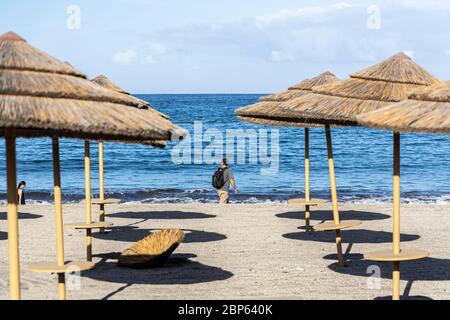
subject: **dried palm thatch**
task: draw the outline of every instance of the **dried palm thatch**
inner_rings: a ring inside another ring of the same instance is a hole
[[[111,90],[117,92],[127,95],[130,98],[134,99],[141,109],[147,109],[151,112],[166,119],[170,119],[168,118],[170,117],[150,107],[150,103],[142,99],[133,96],[127,92],[117,85],[104,75],[100,75],[95,78],[91,80],[93,82],[103,87]]]
[[[327,71],[311,79],[306,79],[295,85],[288,88],[288,90],[277,94],[266,96],[261,97],[259,101],[264,101],[283,102],[301,96],[306,92],[310,91],[313,87],[333,82],[340,80],[332,73]]]
[[[311,79],[307,79],[294,86],[290,87],[288,91],[273,95],[260,98],[261,102],[248,106],[240,108],[235,111],[239,118],[244,121],[261,124],[270,124],[287,126],[310,127],[314,127],[315,125],[306,121],[300,121],[297,119],[291,121],[287,121],[283,124],[283,119],[277,119],[276,114],[281,105],[285,102],[305,95],[311,92],[312,88],[316,86],[334,82],[339,80],[335,75],[328,71]]]
[[[98,84],[103,87],[111,90],[114,91],[128,95],[130,94],[130,93],[126,91],[116,84],[112,82],[109,78],[104,75],[98,75],[98,76],[91,80],[92,81]]]
[[[172,123],[145,110],[140,110],[135,100],[127,96],[101,87],[87,80],[84,75],[70,66],[33,47],[14,33],[8,33],[0,36],[0,129],[14,129],[16,136],[64,136],[74,138],[140,142],[145,141],[163,141],[170,140],[173,135],[183,136],[185,131]],[[0,135],[4,135],[6,131],[0,130]]]
[[[165,119],[169,119],[169,116],[166,115],[150,107],[150,103],[144,100],[135,97],[130,94],[117,85],[104,75],[100,75],[95,78],[91,80],[93,82],[107,89],[124,94],[131,98],[136,100],[136,102],[139,106],[138,108],[147,110],[155,115],[155,116],[164,118]],[[161,148],[165,148],[167,143],[164,141],[146,141],[143,143],[156,147]]]
[[[356,124],[356,116],[365,113],[385,107],[393,103],[407,99],[409,92],[426,86],[440,83],[440,81],[414,62],[405,53],[399,53],[378,64],[353,74],[347,80],[339,81],[315,87],[310,94],[285,102],[274,115],[283,119],[303,118],[325,120],[329,123],[346,124]]]
[[[294,122],[272,119],[270,119],[262,117],[247,117],[237,116],[238,119],[244,122],[246,122],[260,125],[264,125],[282,127],[295,127],[306,128],[304,127],[311,128],[321,127],[323,126],[316,123],[308,123],[308,120],[305,119],[304,121]]]
[[[450,83],[443,83],[423,88],[409,94],[409,99],[400,102],[372,112],[358,116],[357,120],[360,125],[377,128],[385,129],[397,132],[416,132],[427,133],[450,134]]]
[[[169,257],[184,239],[184,233],[178,229],[165,229],[151,234],[138,242],[121,254],[118,260],[118,265],[120,266],[134,268],[144,268],[159,267],[163,266],[166,261]]]
[[[129,98],[134,100],[138,108],[143,109],[148,109],[150,105],[151,104],[146,101],[132,96],[127,92],[126,92],[121,88],[114,83],[105,76],[104,75],[100,75],[93,79],[91,81],[102,87],[110,90],[116,92],[126,95]]]

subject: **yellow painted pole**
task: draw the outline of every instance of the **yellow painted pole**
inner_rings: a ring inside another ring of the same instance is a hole
[[[84,158],[85,166],[85,190],[86,212],[86,223],[91,225],[92,221],[91,197],[91,185],[90,162],[90,142],[87,140],[85,140],[85,154]],[[85,238],[87,253],[87,261],[92,261],[92,234],[91,229],[87,228],[86,231],[86,240]]]
[[[340,223],[340,216],[339,212],[337,192],[334,163],[332,145],[332,139],[330,125],[326,123],[325,127],[327,144],[328,158],[329,171],[331,191],[332,202],[333,214],[333,220],[336,225]],[[342,248],[342,244],[341,231],[336,229],[336,240],[337,252],[339,264],[342,268],[345,265],[343,255]]]
[[[57,137],[53,137],[52,140],[53,162],[54,180],[54,197],[55,205],[56,227],[57,256],[57,262],[58,266],[62,267],[65,263],[64,254],[64,242],[63,227],[62,204],[61,185],[60,168],[59,141]],[[65,273],[58,273],[58,282],[59,300],[66,300],[66,294]]]
[[[99,168],[99,172],[100,192],[99,197],[102,201],[105,199],[104,180],[104,153],[103,142],[99,142],[98,145]],[[99,221],[104,223],[105,219],[105,206],[104,203],[100,204]],[[105,232],[105,228],[101,228],[99,232]]]
[[[396,255],[400,254],[400,199],[401,195],[400,184],[400,133],[394,133],[394,159],[393,182],[393,253]],[[392,296],[393,300],[400,300],[400,262],[393,262],[393,291]]]
[[[100,195],[99,195],[101,200],[104,200],[104,157],[104,153],[103,142],[99,142],[98,146],[99,150],[99,169],[100,189]]]
[[[305,152],[304,166],[305,174],[305,199],[307,202],[311,200],[310,191],[310,170],[309,149],[309,128],[305,128],[305,146],[304,144]],[[310,233],[310,207],[309,205],[305,205],[305,213],[306,231]]]
[[[10,298],[13,300],[20,300],[21,296],[20,287],[20,274],[19,239],[18,216],[17,199],[16,182],[16,140],[14,133],[11,129],[6,129],[5,135],[6,145],[6,159],[7,181],[7,215],[8,223],[9,265]]]

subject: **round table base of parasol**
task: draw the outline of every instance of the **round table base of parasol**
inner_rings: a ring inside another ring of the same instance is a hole
[[[55,262],[44,262],[34,263],[28,266],[28,271],[36,273],[52,273],[61,274],[86,271],[95,268],[95,263],[84,261],[73,261],[71,262],[66,262],[64,266],[60,266]]]
[[[313,199],[307,200],[303,198],[297,198],[288,200],[288,205],[299,206],[315,206],[322,205],[328,203],[328,200],[322,199]]]
[[[423,259],[429,256],[429,252],[424,250],[416,249],[407,249],[401,250],[400,254],[394,254],[391,248],[390,249],[382,250],[365,254],[364,259],[372,261],[383,262],[396,262],[416,260]]]
[[[119,199],[114,199],[110,198],[112,199],[91,199],[91,203],[94,205],[105,205],[118,204],[122,201]]]
[[[112,223],[100,222],[94,222],[89,224],[80,222],[81,223],[75,223],[65,224],[64,227],[68,229],[84,229],[88,230],[97,229],[109,228],[113,226],[113,224]]]
[[[324,231],[332,231],[346,229],[355,227],[360,225],[361,223],[360,221],[354,220],[349,220],[345,221],[341,221],[339,224],[335,224],[334,221],[326,222],[320,224],[315,226],[314,227],[315,230]]]

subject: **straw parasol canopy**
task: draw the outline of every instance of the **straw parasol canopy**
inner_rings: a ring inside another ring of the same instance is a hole
[[[416,132],[450,134],[450,84],[443,82],[426,87],[421,87],[417,88],[408,94],[408,99],[368,113],[360,115],[356,118],[360,125],[393,131],[393,150],[394,157],[393,166],[393,241],[391,249],[384,250],[368,253],[364,255],[365,259],[373,261],[392,262],[393,266],[393,270],[392,277],[393,281],[392,290],[392,297],[395,301],[400,299],[400,262],[422,259],[428,257],[429,253],[425,250],[411,249],[405,249],[401,247],[400,234],[400,213],[401,199],[400,176],[400,132]]]
[[[112,82],[109,78],[104,75],[99,75],[93,79],[91,80],[94,82],[100,85],[105,88],[121,93],[128,95],[130,94],[130,93],[126,91],[116,84]]]
[[[440,83],[440,81],[417,64],[407,55],[401,52],[380,63],[352,74],[348,79],[314,87],[311,93],[284,103],[276,114],[277,117],[297,121],[306,118],[329,123],[351,125],[355,125],[357,115],[380,109],[394,103],[407,99],[409,92],[431,85]]]
[[[150,107],[150,103],[147,101],[138,98],[133,96],[117,85],[104,75],[100,75],[95,78],[91,80],[93,82],[107,89],[127,95],[129,98],[134,99],[141,109],[147,109],[152,112],[162,117],[162,118],[169,119],[170,117]]]
[[[52,136],[53,156],[54,190],[56,226],[57,262],[46,262],[30,265],[28,269],[33,272],[58,274],[59,298],[66,299],[65,274],[74,270],[84,271],[94,268],[94,263],[83,261],[74,261],[67,263],[64,259],[63,223],[59,147],[58,136],[85,139],[98,139],[131,142],[163,141],[171,139],[174,135],[178,137],[184,136],[185,130],[146,110],[140,110],[137,101],[125,95],[101,87],[91,82],[81,73],[71,66],[52,57],[46,53],[29,45],[24,39],[12,32],[0,35],[0,136],[4,136],[6,148],[7,196],[9,276],[10,295],[12,299],[20,299],[20,269],[19,236],[16,184],[16,137],[21,137]]]
[[[14,128],[17,136],[61,136],[86,139],[97,139],[131,141],[157,141],[170,140],[173,135],[184,136],[184,130],[170,122],[147,111],[138,109],[139,105],[135,99],[122,94],[105,89],[87,80],[84,75],[72,67],[29,45],[24,39],[10,32],[0,36],[0,128]],[[0,130],[0,135],[4,135],[4,130]],[[129,107],[125,113],[122,108]]]
[[[312,127],[316,126],[315,124],[307,121],[300,123],[297,121],[282,121],[286,119],[277,119],[276,114],[281,105],[285,102],[293,99],[301,97],[311,92],[313,87],[334,82],[340,80],[332,73],[327,71],[311,79],[306,79],[299,83],[289,88],[287,91],[272,95],[260,98],[260,102],[252,105],[240,108],[235,111],[240,120],[257,124],[281,126],[287,126]]]
[[[240,120],[260,124],[295,127],[303,127],[305,131],[304,137],[305,141],[304,147],[305,153],[304,161],[305,177],[305,198],[297,199],[291,199],[288,204],[295,205],[300,205],[305,207],[305,228],[308,233],[314,230],[334,230],[336,234],[336,245],[338,261],[340,266],[344,267],[345,263],[342,248],[341,229],[351,228],[359,225],[359,221],[348,221],[344,222],[340,220],[337,199],[337,195],[332,152],[332,146],[330,130],[330,125],[326,123],[326,131],[331,194],[333,210],[333,223],[323,223],[315,227],[311,227],[310,222],[310,208],[316,206],[329,202],[327,200],[311,198],[310,185],[309,137],[309,128],[320,127],[325,123],[303,117],[290,118],[278,117],[281,107],[286,103],[311,94],[313,89],[317,86],[333,83],[340,80],[330,72],[328,71],[312,79],[307,79],[292,87],[286,92],[262,98],[262,101],[256,104],[236,110],[236,114]]]
[[[260,101],[269,101],[280,102],[290,100],[301,96],[310,91],[313,87],[333,82],[339,80],[334,74],[329,71],[327,71],[311,79],[306,79],[297,84],[293,86],[288,88],[288,90],[277,94],[261,97]]]
[[[136,103],[139,109],[145,109],[149,111],[156,116],[168,120],[170,117],[159,111],[150,107],[150,103],[144,100],[135,97],[110,80],[109,78],[104,75],[100,75],[90,81],[102,87],[125,95],[129,98],[133,99]],[[165,148],[167,144],[164,140],[151,141],[147,141],[144,143],[160,148]]]
[[[370,127],[384,129],[396,132],[412,132],[444,134],[450,134],[450,83],[446,82],[417,90],[409,94],[409,99],[369,113],[358,116],[357,119],[359,124]]]

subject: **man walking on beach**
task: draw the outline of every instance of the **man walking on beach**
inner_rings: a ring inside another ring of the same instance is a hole
[[[223,159],[222,162],[221,167],[217,170],[213,176],[213,186],[217,189],[217,193],[219,198],[220,204],[229,204],[229,190],[231,184],[236,194],[239,193],[234,180],[234,176],[231,170],[228,166],[227,159]]]

